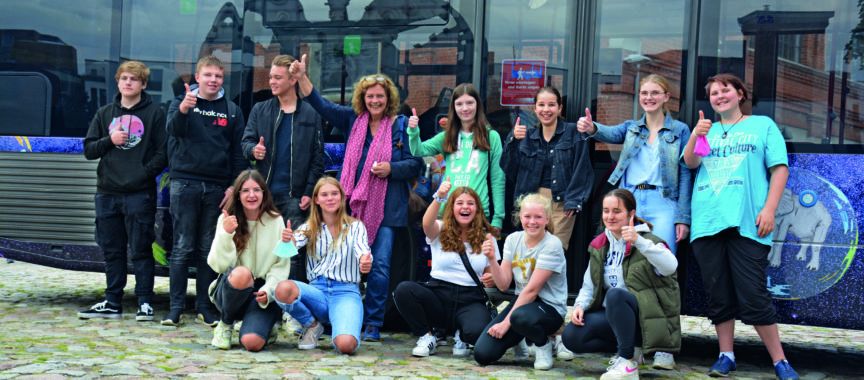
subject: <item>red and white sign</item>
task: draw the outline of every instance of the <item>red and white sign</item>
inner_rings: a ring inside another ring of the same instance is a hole
[[[505,106],[514,106],[533,105],[533,98],[537,91],[545,86],[545,70],[546,64],[545,60],[502,60],[502,67],[501,94],[501,104]]]

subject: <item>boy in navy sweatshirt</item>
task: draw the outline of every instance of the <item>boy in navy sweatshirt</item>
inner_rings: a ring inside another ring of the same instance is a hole
[[[150,303],[153,297],[155,262],[151,245],[155,239],[156,191],[156,178],[167,165],[166,146],[165,113],[144,90],[149,77],[149,69],[142,62],[128,61],[120,65],[115,75],[119,91],[113,102],[100,108],[92,121],[84,141],[84,153],[87,160],[100,159],[97,169],[97,192],[95,196],[96,229],[94,238],[104,253],[107,286],[105,300],[77,313],[80,318],[122,318],[121,302],[127,279],[127,244],[131,247],[133,268],[135,273],[135,291],[139,306],[136,318],[139,322],[153,320],[154,316]]]
[[[223,88],[224,68],[222,61],[213,56],[206,56],[198,60],[195,77],[198,85],[186,86],[187,90],[184,96],[176,98],[169,107],[167,129],[169,135],[168,148],[169,166],[171,173],[170,211],[173,221],[173,249],[170,256],[170,313],[161,321],[163,325],[178,326],[184,309],[190,264],[196,258],[196,304],[199,319],[209,326],[215,326],[218,320],[212,313],[208,292],[209,285],[216,277],[215,272],[207,265],[207,258],[215,233],[216,223],[226,196],[231,192],[230,185],[234,178],[249,166],[249,161],[244,158],[241,149],[241,141],[245,125],[242,112],[237,105],[227,99]]]

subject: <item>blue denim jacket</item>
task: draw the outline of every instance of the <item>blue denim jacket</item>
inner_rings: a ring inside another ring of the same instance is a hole
[[[581,211],[590,194],[593,184],[593,170],[590,160],[586,134],[578,132],[575,123],[568,123],[559,118],[556,128],[555,134],[560,136],[554,148],[551,192],[554,202],[563,202],[565,210],[573,209]],[[541,147],[542,127],[535,127],[528,130],[525,138],[519,140],[514,138],[512,132],[508,135],[501,161],[501,165],[508,179],[515,182],[514,201],[521,195],[538,191],[543,169],[543,159],[538,157]]]
[[[692,173],[690,169],[679,163],[680,156],[684,149],[691,133],[687,125],[674,119],[667,113],[664,123],[657,136],[658,152],[661,157],[662,195],[666,198],[676,200],[677,208],[674,219],[675,223],[690,224],[690,216],[692,185]],[[624,174],[631,161],[637,154],[641,146],[647,143],[650,132],[645,122],[645,115],[639,120],[630,120],[615,126],[607,126],[594,122],[597,129],[595,134],[591,136],[599,141],[614,144],[623,144],[621,155],[614,171],[607,182],[616,185]],[[623,187],[623,182],[619,187]]]

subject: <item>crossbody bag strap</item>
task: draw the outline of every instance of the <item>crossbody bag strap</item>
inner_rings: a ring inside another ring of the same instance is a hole
[[[471,267],[467,257],[467,253],[465,254],[459,254],[460,258],[466,270],[474,281],[481,289],[483,292],[484,296],[488,301],[492,301],[488,297],[488,295],[485,290],[485,287]]]

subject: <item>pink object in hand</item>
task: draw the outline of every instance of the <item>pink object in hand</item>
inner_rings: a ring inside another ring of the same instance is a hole
[[[708,142],[705,136],[697,136],[697,140],[694,149],[694,153],[700,156],[707,156],[710,152],[710,147]]]

